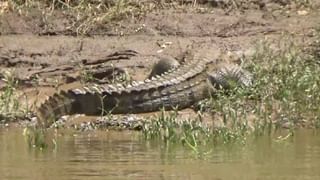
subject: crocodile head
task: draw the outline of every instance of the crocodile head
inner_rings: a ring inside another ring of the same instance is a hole
[[[252,74],[245,70],[240,67],[240,66],[228,64],[224,64],[217,66],[216,69],[208,73],[208,80],[210,85],[215,89],[232,89],[236,87],[248,87],[252,86],[253,82],[253,78]]]

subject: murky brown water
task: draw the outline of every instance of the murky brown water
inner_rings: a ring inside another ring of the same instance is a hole
[[[0,129],[0,179],[291,179],[320,179],[320,134],[310,130],[302,130],[297,132],[294,137],[281,142],[276,142],[274,138],[262,137],[244,146],[236,146],[230,147],[222,146],[216,147],[211,155],[201,159],[197,158],[194,154],[184,148],[168,148],[151,143],[147,143],[142,140],[137,132],[106,132],[76,133],[65,133],[57,138],[58,145],[56,149],[50,147],[44,151],[29,148],[22,134],[22,129]]]

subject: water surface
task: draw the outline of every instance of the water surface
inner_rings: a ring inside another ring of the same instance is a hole
[[[178,146],[174,147],[161,145],[143,140],[138,132],[129,132],[125,131],[119,132],[91,132],[87,133],[59,132],[57,138],[57,148],[50,147],[42,151],[34,148],[30,148],[22,134],[22,129],[0,129],[0,179],[291,179],[320,179],[320,134],[312,130],[298,130],[293,137],[278,143],[275,137],[264,136],[244,145],[225,146],[223,145],[214,147],[211,154],[200,158],[185,147]]]

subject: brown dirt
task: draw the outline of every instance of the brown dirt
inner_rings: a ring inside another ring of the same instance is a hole
[[[172,8],[159,9],[149,13],[145,17],[138,19],[127,19],[111,24],[100,24],[90,29],[86,36],[76,36],[75,30],[69,29],[70,21],[66,15],[61,12],[57,11],[43,22],[41,20],[41,14],[37,11],[31,11],[26,15],[10,12],[3,13],[0,17],[0,77],[7,71],[12,71],[19,81],[19,91],[28,96],[28,105],[36,101],[41,102],[44,98],[60,89],[65,89],[80,86],[86,72],[98,79],[107,78],[100,83],[111,82],[118,73],[128,72],[131,78],[140,80],[145,78],[148,74],[152,65],[157,61],[157,55],[166,55],[177,56],[194,43],[198,44],[214,58],[232,55],[236,57],[245,56],[252,54],[256,42],[262,40],[277,40],[286,35],[293,35],[296,41],[306,44],[313,38],[313,33],[319,22],[319,5],[314,3],[313,8],[307,7],[286,6],[276,1],[267,1],[263,5],[243,6],[237,8],[228,6],[190,5],[184,5]],[[0,81],[0,88],[5,85],[5,81]],[[114,69],[117,74],[112,74]]]

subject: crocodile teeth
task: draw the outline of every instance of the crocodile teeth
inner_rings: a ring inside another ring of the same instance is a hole
[[[151,77],[151,81],[152,79],[153,81],[157,79],[155,77]]]
[[[149,79],[145,79],[145,83],[148,83],[152,81]]]
[[[127,88],[132,88],[133,87],[130,83],[129,85],[128,83]]]

